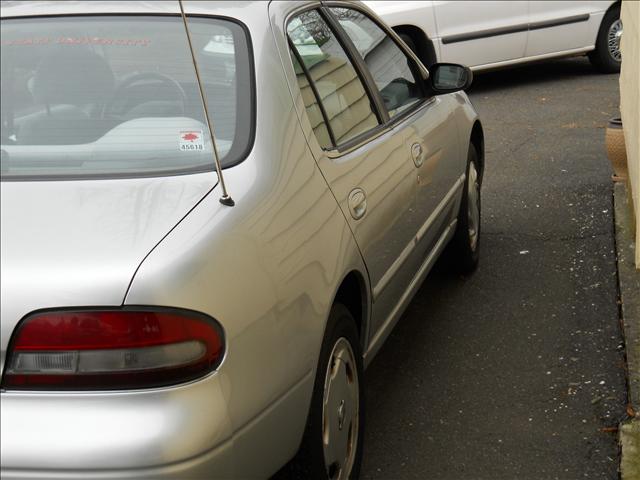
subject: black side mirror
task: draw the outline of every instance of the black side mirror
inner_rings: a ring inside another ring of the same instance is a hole
[[[449,63],[436,63],[429,68],[430,76],[428,82],[432,90],[436,95],[450,93],[467,89],[471,84],[473,80],[473,72],[467,67],[462,65]]]

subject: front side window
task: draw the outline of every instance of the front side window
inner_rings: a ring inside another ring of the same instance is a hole
[[[307,79],[300,72],[304,67],[318,96],[317,100],[323,109],[336,145],[340,145],[370,130],[379,124],[371,104],[370,99],[353,65],[329,26],[316,10],[303,13],[293,18],[287,25],[287,32],[294,49],[302,64],[294,57],[294,65],[309,117],[314,125],[321,146],[328,148],[329,133],[324,134],[324,124],[320,125],[318,114],[323,112],[310,95]]]
[[[69,177],[158,175],[213,170],[212,147],[184,26],[180,17],[54,17],[34,19],[3,19],[1,34],[1,121],[2,177]],[[250,146],[252,127],[252,86],[248,41],[241,26],[226,20],[193,18],[189,24],[223,166],[230,166],[242,160]]]
[[[331,8],[332,13],[336,16],[340,24],[351,40],[368,67],[382,97],[391,118],[409,108],[423,97],[422,89],[410,66],[410,60],[398,46],[376,23],[359,11],[347,8]]]

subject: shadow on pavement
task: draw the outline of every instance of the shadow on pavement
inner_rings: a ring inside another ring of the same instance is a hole
[[[467,93],[476,94],[500,90],[521,88],[530,84],[535,84],[573,79],[577,77],[597,75],[603,75],[595,70],[586,56],[582,57],[577,57],[543,61],[523,66],[511,67],[511,68],[487,72],[475,73],[473,84]]]

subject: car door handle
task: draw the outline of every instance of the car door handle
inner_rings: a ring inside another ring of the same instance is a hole
[[[360,188],[354,188],[350,193],[348,199],[349,208],[351,216],[356,220],[361,219],[365,215],[367,206],[366,195],[364,191]]]
[[[414,163],[417,168],[421,167],[424,161],[423,149],[420,143],[414,143],[411,147],[411,152],[412,158]]]

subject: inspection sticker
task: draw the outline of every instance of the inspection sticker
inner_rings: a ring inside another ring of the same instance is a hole
[[[181,131],[179,139],[179,151],[204,151],[204,145],[203,132],[200,130],[191,130],[189,131]]]

